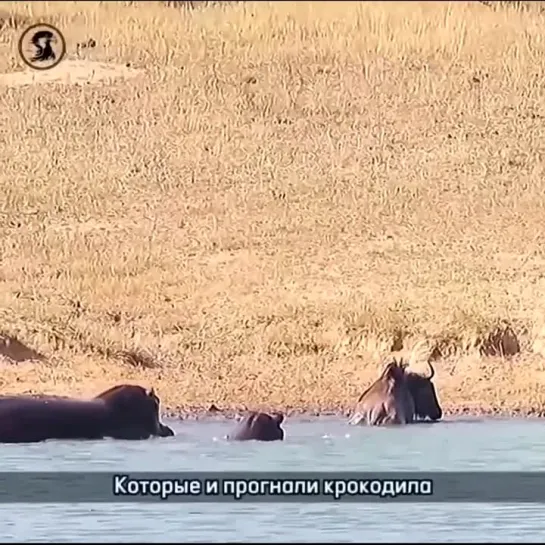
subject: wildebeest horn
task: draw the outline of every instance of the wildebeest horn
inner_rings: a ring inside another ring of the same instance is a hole
[[[430,360],[428,359],[427,361],[429,369],[430,369],[430,373],[427,379],[430,380],[434,377],[435,373],[435,370]]]

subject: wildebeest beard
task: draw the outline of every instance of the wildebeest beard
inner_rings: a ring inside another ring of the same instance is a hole
[[[55,60],[56,56],[51,46],[51,42],[54,38],[53,33],[49,31],[40,31],[35,34],[31,40],[37,51],[35,55],[32,59],[33,63],[34,62],[38,61],[43,62],[50,60]],[[46,45],[41,45],[43,41]]]

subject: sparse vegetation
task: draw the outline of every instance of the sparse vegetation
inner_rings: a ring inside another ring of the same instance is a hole
[[[0,30],[0,72],[23,70],[15,49],[22,21],[54,23],[65,33],[69,58],[126,64],[145,72],[129,81],[82,85],[35,85],[0,89],[0,324],[3,339],[15,338],[45,357],[44,361],[22,361],[5,354],[0,381],[1,391],[93,395],[121,380],[153,385],[167,407],[254,407],[348,409],[377,372],[381,357],[391,350],[409,349],[417,339],[428,339],[440,399],[447,411],[471,410],[540,412],[545,409],[543,308],[545,288],[545,87],[545,20],[538,5],[490,7],[478,2],[275,2],[239,2],[188,9],[159,2],[3,2]]]

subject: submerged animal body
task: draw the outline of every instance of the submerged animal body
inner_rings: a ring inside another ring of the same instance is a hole
[[[175,435],[173,430],[160,422],[159,409],[160,401],[153,390],[148,391],[141,386],[131,385],[118,385],[89,400],[83,400],[53,396],[8,396],[0,398],[0,443],[17,443],[38,442],[50,439],[76,440],[112,438],[116,439],[141,440],[153,437],[167,437]]]
[[[242,419],[238,424],[233,433],[227,436],[228,440],[241,441],[253,440],[260,441],[272,441],[283,440],[285,435],[281,425],[284,420],[284,415],[281,413],[274,413],[270,415],[262,412],[251,412]]]

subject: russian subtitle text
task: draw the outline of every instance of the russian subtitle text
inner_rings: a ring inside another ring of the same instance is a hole
[[[207,497],[211,500],[239,500],[262,497],[275,501],[279,498],[306,499],[318,496],[328,498],[334,501],[341,501],[348,496],[353,499],[360,497],[393,498],[403,496],[433,496],[433,479],[354,479],[332,478],[257,478],[246,479],[242,478],[163,478],[151,479],[133,478],[126,474],[114,474],[113,479],[113,495],[117,497],[154,497],[163,500],[179,496],[187,498]]]

